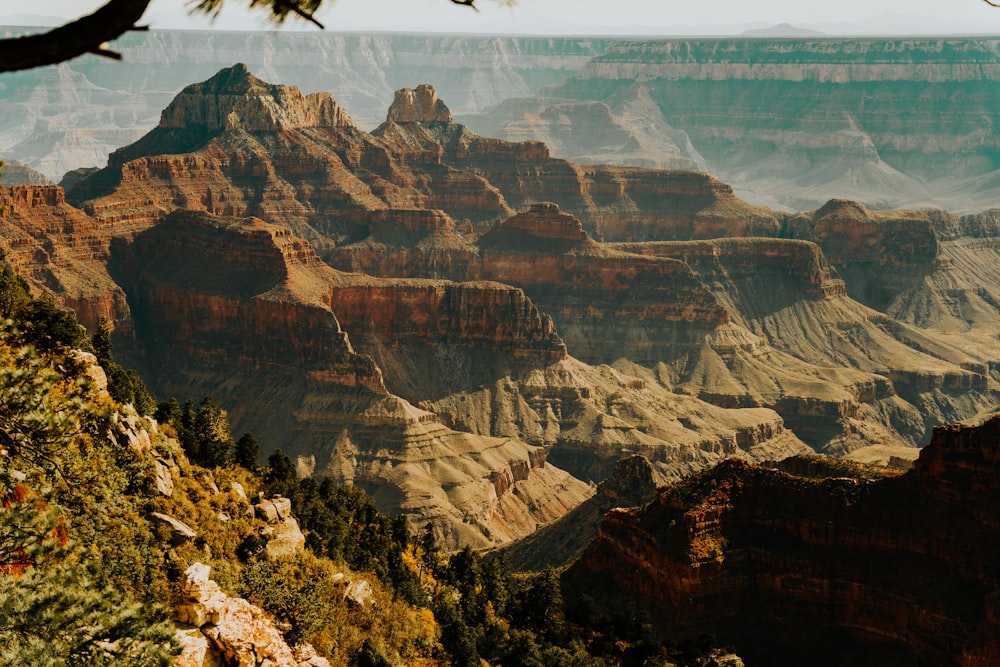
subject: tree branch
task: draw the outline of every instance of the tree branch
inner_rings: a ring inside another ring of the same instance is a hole
[[[93,13],[45,33],[0,40],[0,72],[20,70],[63,62],[86,53],[98,53],[103,56],[114,57],[103,45],[128,31],[138,29],[136,24],[146,10],[150,0],[108,0],[106,4]]]
[[[1000,8],[1000,4],[993,2],[990,0],[984,0],[985,3],[993,7],[997,7]]]

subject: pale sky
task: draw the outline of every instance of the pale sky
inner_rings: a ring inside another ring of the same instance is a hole
[[[786,23],[836,33],[859,31],[870,33],[945,32],[1000,33],[1000,9],[992,9],[981,0],[837,0],[833,2],[789,0],[519,0],[511,8],[496,0],[478,0],[479,12],[441,0],[328,0],[318,15],[329,29],[454,32],[533,33],[627,33],[658,34],[669,28],[681,34],[737,31],[755,24],[759,26]],[[187,17],[185,0],[153,0],[145,18],[155,28],[272,29],[259,12],[246,11],[247,0],[226,0],[226,12],[214,24],[205,16]],[[0,15],[28,14],[63,18],[86,13],[101,5],[101,0],[33,0],[30,4],[8,0],[0,4]],[[309,24],[294,21],[296,29],[309,29]]]

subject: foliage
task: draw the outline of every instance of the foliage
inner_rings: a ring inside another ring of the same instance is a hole
[[[239,591],[241,595],[257,603],[269,611],[280,621],[287,623],[290,628],[285,637],[292,643],[301,643],[309,641],[311,637],[331,622],[332,602],[342,597],[333,572],[316,559],[307,555],[301,555],[275,563],[264,560],[253,560],[244,567]]]
[[[21,576],[0,576],[0,665],[77,665],[164,666],[170,663],[173,627],[162,608],[147,609],[145,605],[130,600],[118,589],[101,585],[92,565],[65,560],[49,567],[36,567]]]
[[[89,665],[166,665],[172,652],[172,629],[161,606],[152,603],[152,554],[142,546],[149,532],[138,518],[134,501],[148,484],[148,463],[113,435],[113,404],[99,393],[72,348],[87,341],[75,319],[48,299],[33,299],[5,266],[0,272],[0,304],[9,319],[0,329],[0,560],[0,662],[6,664]]]
[[[248,470],[255,471],[258,465],[259,447],[257,442],[253,435],[249,432],[242,435],[235,445],[234,458],[236,464]]]
[[[132,404],[138,413],[144,415],[151,415],[157,408],[156,402],[141,379],[133,369],[126,369],[116,362],[113,357],[110,324],[103,318],[91,339],[91,345],[99,363],[105,371],[108,382],[108,391],[115,400],[124,404]]]
[[[318,483],[312,478],[297,480],[290,460],[278,449],[269,459],[269,467],[265,479],[269,494],[278,494],[290,498],[302,528],[308,531],[306,544],[315,552],[336,561],[342,561],[355,570],[373,572],[383,582],[389,585],[405,600],[418,605],[425,601],[418,574],[405,563],[405,555],[412,541],[405,517],[391,517],[381,512],[363,490],[351,485],[338,487],[329,479]]]
[[[551,569],[534,576],[514,576],[502,555],[484,558],[469,548],[450,555],[442,553],[429,524],[415,537],[404,517],[385,515],[361,488],[310,479],[297,480],[294,463],[278,449],[258,468],[258,444],[250,433],[234,442],[227,414],[210,396],[198,404],[170,399],[154,407],[161,433],[148,422],[152,448],[178,471],[170,498],[154,492],[152,452],[136,445],[122,423],[138,423],[155,405],[138,376],[114,363],[110,331],[105,322],[89,341],[71,316],[46,299],[34,299],[9,267],[0,270],[0,399],[0,664],[105,665],[166,665],[174,649],[170,624],[159,602],[170,600],[181,571],[195,559],[211,562],[217,583],[263,607],[277,620],[291,642],[310,642],[334,664],[379,666],[420,663],[480,667],[484,664],[527,667],[664,664],[667,658],[684,665],[701,661],[710,642],[688,642],[668,653],[647,615],[637,612],[606,614],[585,597],[566,614],[558,572]],[[261,489],[290,498],[309,549],[275,563],[264,559],[265,538],[246,498]],[[162,511],[198,529],[197,539],[170,547],[170,536],[143,519],[151,511]],[[86,362],[73,348],[90,345],[108,377],[110,397],[97,390]],[[353,604],[344,598],[344,575],[372,583],[373,604]],[[120,405],[130,401],[139,415]]]
[[[176,400],[172,398],[156,407],[155,415],[160,421],[171,425],[177,433],[185,453],[192,462],[208,468],[229,467],[236,463],[237,443],[232,439],[228,415],[211,396],[206,396],[196,410],[192,401],[188,400],[181,411]],[[244,434],[243,439],[250,438],[244,445],[244,449],[256,444],[251,434]],[[247,452],[241,455],[246,458]]]

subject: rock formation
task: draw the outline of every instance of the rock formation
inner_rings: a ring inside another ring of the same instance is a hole
[[[0,184],[9,186],[18,185],[42,185],[51,184],[51,181],[44,175],[28,166],[16,161],[10,160],[4,160],[0,172]]]
[[[438,114],[433,88],[401,93],[387,120],[372,135],[355,128],[331,98],[264,83],[239,64],[183,91],[144,138],[112,154],[108,167],[79,181],[69,195],[79,210],[61,201],[58,189],[11,195],[12,210],[36,211],[12,231],[67,254],[81,243],[45,217],[75,218],[95,229],[89,257],[115,280],[105,292],[128,294],[128,306],[117,311],[122,358],[138,367],[158,395],[212,395],[229,409],[234,425],[297,457],[300,471],[365,486],[385,508],[435,520],[447,544],[501,544],[565,513],[591,493],[577,478],[601,482],[623,455],[642,454],[669,481],[736,454],[759,462],[804,452],[804,445],[837,454],[876,445],[889,457],[922,443],[931,422],[974,415],[996,400],[989,344],[958,346],[917,324],[902,323],[853,301],[821,250],[860,252],[863,264],[882,251],[900,271],[943,249],[940,237],[956,240],[997,228],[989,216],[964,221],[931,215],[915,240],[893,241],[908,223],[868,229],[864,209],[836,202],[814,215],[793,219],[740,201],[728,186],[702,173],[573,164],[550,156],[544,144],[483,138]],[[20,265],[44,276],[49,256],[33,252]]]
[[[204,213],[177,212],[117,251],[113,272],[143,308],[135,312],[135,332],[143,342],[143,369],[150,384],[166,394],[209,394],[229,406],[233,422],[303,461],[303,470],[365,487],[384,508],[437,522],[444,545],[500,543],[531,532],[538,525],[560,516],[590,495],[589,487],[545,462],[544,451],[519,439],[469,435],[450,430],[435,416],[387,392],[382,370],[372,357],[357,351],[343,326],[351,326],[366,344],[396,336],[396,345],[418,349],[458,348],[496,365],[516,362],[545,365],[565,357],[565,346],[521,291],[496,283],[450,283],[422,280],[382,280],[338,272],[321,263],[309,245],[284,228],[257,220],[219,219]]]
[[[660,490],[655,501],[643,509],[614,511],[606,516],[599,535],[565,577],[568,589],[593,596],[614,609],[634,605],[649,612],[659,627],[673,634],[712,632],[723,642],[733,642],[743,657],[766,664],[841,664],[848,659],[894,664],[986,666],[1000,659],[1000,619],[994,610],[1000,582],[994,554],[998,541],[996,467],[1000,453],[1000,418],[994,417],[977,426],[939,426],[911,472],[889,477],[805,477],[732,460],[682,483]]]
[[[718,405],[730,408],[764,406],[777,410],[791,427],[815,448],[838,454],[879,443],[903,448],[923,444],[934,422],[969,417],[995,401],[988,372],[994,355],[989,344],[951,346],[935,333],[896,323],[850,299],[844,282],[826,260],[822,245],[795,239],[767,238],[604,244],[596,243],[584,230],[580,221],[553,204],[537,203],[486,232],[470,247],[449,227],[441,226],[415,243],[401,239],[394,244],[370,239],[335,250],[327,257],[333,265],[383,276],[417,275],[422,271],[463,279],[470,277],[498,280],[521,287],[542,310],[550,314],[572,354],[590,363],[610,363],[625,359],[657,370],[659,381]],[[921,243],[909,235],[907,219],[886,227],[846,218],[839,233],[878,240],[846,246],[841,254],[829,234],[808,236],[801,215],[789,221],[783,234],[809,238],[830,245],[834,258],[857,256],[873,277],[927,266],[940,248],[930,221],[911,213],[909,220],[929,234]],[[981,322],[970,328],[987,337],[996,311],[983,302]],[[852,335],[831,341],[826,321]],[[865,210],[857,205],[832,203],[826,210]],[[456,263],[443,259],[449,247],[462,248]],[[980,250],[985,273],[991,250]],[[956,220],[951,232],[962,237]]]
[[[210,566],[195,562],[185,572],[182,587],[183,601],[175,608],[175,618],[179,624],[176,636],[183,649],[175,664],[179,667],[211,667],[233,664],[267,667],[329,667],[329,662],[307,646],[291,648],[273,622],[263,610],[245,600],[228,596],[209,576]]]
[[[327,92],[303,96],[298,88],[268,84],[250,74],[246,66],[241,63],[223,70],[207,81],[189,86],[179,93],[161,115],[159,128],[200,131],[210,134],[222,131],[244,130],[250,132],[261,132],[322,127],[339,128],[351,125],[350,118]]]
[[[255,514],[267,524],[260,535],[266,539],[265,554],[271,560],[276,560],[292,555],[303,548],[305,544],[305,539],[291,510],[291,501],[287,498],[275,497],[268,500],[262,498],[254,507]]]
[[[415,89],[404,88],[396,91],[393,102],[388,111],[387,116],[387,121],[396,123],[419,122],[450,122],[454,119],[446,104],[438,98],[434,87],[429,84],[421,84]]]
[[[0,206],[4,212],[0,217],[0,249],[5,261],[37,291],[48,291],[56,294],[62,303],[74,310],[80,322],[93,330],[102,318],[112,321],[126,319],[129,311],[124,293],[109,276],[105,265],[109,255],[110,239],[117,230],[105,228],[89,217],[66,203],[63,189],[52,185],[19,185],[15,186],[0,186]]]
[[[613,45],[563,84],[545,90],[545,103],[601,101],[614,108],[622,100],[647,94],[670,127],[684,131],[713,174],[733,184],[752,201],[777,204],[794,209],[814,208],[833,197],[855,198],[877,207],[928,206],[969,209],[995,202],[995,139],[981,135],[982,123],[990,123],[995,106],[993,81],[998,77],[997,40],[990,38],[751,39],[735,37],[649,41]],[[763,107],[781,111],[762,115],[756,111]],[[982,120],[963,122],[969,112]]]

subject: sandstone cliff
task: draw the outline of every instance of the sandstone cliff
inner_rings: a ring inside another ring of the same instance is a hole
[[[383,276],[428,274],[497,280],[521,287],[541,309],[550,314],[573,355],[589,363],[610,363],[625,359],[657,371],[654,381],[724,407],[768,407],[778,411],[788,425],[815,448],[838,454],[875,444],[906,448],[923,444],[934,422],[968,417],[993,404],[990,345],[952,347],[940,334],[897,322],[850,299],[844,283],[817,243],[775,238],[600,244],[587,235],[580,220],[550,203],[538,203],[492,228],[471,245],[451,225],[440,223],[418,235],[397,228],[394,243],[385,235],[335,249],[326,257],[333,265]],[[782,234],[812,238],[830,248],[833,258],[856,257],[876,276],[925,265],[938,247],[930,221],[922,222],[926,236],[906,235],[910,222],[887,226],[846,218],[837,234],[808,235],[798,216],[787,222]],[[829,210],[864,210],[853,203],[830,204]],[[984,320],[976,327],[984,336],[989,329]],[[831,328],[850,333],[831,338]],[[457,249],[453,260],[446,259],[450,248]],[[843,236],[862,239],[848,244]]]
[[[124,55],[122,62],[75,61],[51,68],[18,73],[0,93],[0,98],[9,112],[0,128],[0,153],[28,164],[57,182],[65,172],[82,167],[103,167],[110,152],[139,138],[157,124],[162,108],[190,82],[204,80],[239,60],[267,79],[294,85],[306,92],[332,90],[363,128],[374,128],[383,118],[395,90],[421,80],[431,82],[457,112],[468,113],[510,97],[530,95],[544,85],[560,83],[614,40],[586,38],[439,36],[287,31],[277,33],[156,30],[126,35],[116,40],[115,48]]]
[[[801,401],[795,395],[803,391],[807,397],[819,388],[819,394],[793,410],[803,418],[796,421],[785,411],[786,419],[798,428],[825,430],[822,422],[811,417],[832,414],[826,410],[833,407],[842,422],[849,423],[844,435],[824,445],[829,452],[840,452],[881,440],[923,445],[933,423],[966,418],[994,405],[996,388],[981,354],[955,347],[936,333],[901,323],[856,302],[841,293],[790,299],[786,287],[775,289],[776,282],[767,283],[768,271],[741,272],[727,262],[724,291],[732,294],[734,320],[780,352],[787,376],[827,378],[817,385],[807,380],[801,385],[789,379],[782,382],[793,405]],[[827,392],[837,384],[847,391],[847,404]],[[889,426],[889,432],[877,437],[868,429],[878,423]],[[769,270],[780,270],[780,264],[774,264]],[[739,357],[741,347],[733,348]]]
[[[773,211],[749,205],[735,197],[731,187],[703,173],[601,165],[583,166],[552,157],[547,146],[534,140],[516,143],[483,137],[456,123],[395,123],[390,119],[372,132],[409,163],[437,164],[483,176],[503,199],[488,211],[461,209],[446,200],[439,206],[457,219],[470,219],[473,223],[490,221],[538,201],[550,201],[581,219],[588,232],[605,240],[657,240],[687,238],[712,238],[718,236],[775,235],[779,223]]]
[[[1000,306],[992,295],[1000,288],[1000,277],[996,269],[999,232],[994,211],[962,216],[936,211],[911,211],[907,210],[872,212],[855,203],[833,200],[814,212],[799,214],[786,222],[786,235],[815,240],[844,279],[850,296],[894,318],[931,333],[944,344],[969,356],[974,361],[966,362],[967,369],[995,376],[998,364],[994,333],[1000,325]]]
[[[54,292],[62,302],[75,311],[80,322],[93,330],[102,318],[112,322],[127,319],[129,312],[124,292],[109,276],[105,264],[109,256],[109,248],[112,232],[65,202],[63,189],[50,185],[22,185],[13,187],[0,186],[0,255],[16,272],[28,281],[34,291]]]
[[[559,285],[585,283],[593,310],[580,313],[575,340],[584,356],[605,345],[640,358],[648,344],[622,345],[613,319],[627,316],[652,323],[642,331],[665,343],[692,317],[712,326],[726,316],[679,262],[626,255],[602,248],[587,236],[579,221],[548,205],[509,222],[476,244],[472,225],[510,214],[505,194],[470,164],[489,164],[517,199],[527,188],[550,187],[540,175],[551,166],[570,177],[568,197],[590,212],[613,209],[631,187],[631,205],[661,206],[655,194],[672,190],[677,223],[710,235],[719,230],[705,221],[717,214],[725,233],[748,233],[757,223],[773,231],[774,217],[758,218],[723,185],[699,173],[616,172],[614,188],[592,197],[578,167],[546,158],[545,146],[487,140],[447,120],[426,120],[443,112],[430,87],[402,93],[390,117],[417,119],[387,123],[373,136],[343,123],[312,127],[309,99],[268,86],[237,65],[185,90],[164,114],[161,125],[137,143],[114,153],[108,168],[78,183],[72,197],[98,220],[154,229],[116,259],[116,275],[133,295],[165,318],[154,325],[137,314],[137,362],[150,367],[164,341],[192,341],[171,348],[201,359],[235,326],[259,336],[252,345],[227,349],[222,358],[289,359],[306,364],[337,358],[335,374],[347,384],[378,389],[380,381],[392,392],[442,414],[449,424],[483,435],[523,438],[541,444],[561,443],[554,457],[584,477],[602,479],[629,445],[647,453],[671,477],[705,466],[726,452],[758,450],[768,456],[798,452],[802,445],[769,409],[732,414],[657,388],[648,403],[667,409],[664,417],[644,408],[617,428],[600,425],[615,422],[613,409],[600,403],[608,373],[571,362],[549,316],[534,303],[540,297],[550,313],[559,307]],[[226,260],[233,250],[216,249],[199,233],[184,241],[188,254],[178,254],[177,217],[167,213],[178,206],[217,215],[252,216],[283,226],[342,269],[368,271],[394,280],[348,277],[314,268],[260,298],[274,272],[258,248],[242,250],[250,266]],[[294,330],[299,317],[314,331],[325,307],[336,315],[326,328],[350,333],[353,347],[369,357],[329,351],[338,334],[307,341]],[[195,273],[208,256],[218,276],[195,294],[179,290],[170,272]],[[551,259],[523,253],[517,244],[543,237],[556,248],[568,233],[579,246]],[[507,159],[541,171],[526,185],[501,167]],[[618,375],[613,383],[637,402],[647,383]],[[520,290],[485,280],[521,283],[531,262],[548,268]],[[273,302],[282,302],[281,326],[264,325]],[[188,312],[220,313],[216,322],[192,325]],[[297,290],[316,311],[289,305],[288,293]],[[447,278],[463,284],[403,281],[412,275]],[[582,410],[561,411],[561,402],[582,395]],[[639,221],[638,234],[672,234],[666,231]],[[287,103],[280,116],[268,115],[279,97]],[[376,377],[362,358],[371,358],[382,374]],[[271,428],[277,437],[289,440],[289,429]],[[175,127],[185,113],[193,122]],[[641,284],[651,295],[629,288]]]
[[[993,403],[995,389],[986,339],[978,350],[857,304],[816,243],[891,267],[911,267],[941,248],[934,235],[894,241],[910,224],[867,226],[865,209],[837,201],[811,217],[788,219],[740,201],[728,186],[700,173],[579,165],[552,158],[543,144],[486,139],[451,121],[430,86],[401,92],[387,122],[371,135],[352,126],[333,100],[263,83],[239,65],[184,90],[145,138],[114,153],[107,168],[79,181],[70,196],[115,241],[110,271],[131,301],[135,334],[127,351],[161,393],[204,392],[231,399],[235,423],[303,456],[303,468],[351,481],[363,466],[355,451],[378,452],[379,437],[407,447],[425,436],[460,451],[506,447],[488,438],[550,448],[548,460],[582,478],[601,481],[622,455],[643,454],[669,480],[738,453],[760,460],[802,452],[803,443],[838,455],[864,446],[909,447],[922,444],[932,422],[972,416]],[[963,222],[926,215],[931,232],[958,239],[995,226],[986,218]],[[523,449],[487,474],[502,480],[534,450]],[[382,489],[384,506],[398,507],[426,480],[399,492]],[[281,393],[282,419],[267,419],[266,401]],[[247,375],[238,383],[224,379],[234,363]],[[595,234],[632,241],[615,245],[597,242]],[[458,445],[452,427],[476,436]]]
[[[731,461],[683,483],[660,490],[655,501],[643,509],[610,512],[594,542],[566,576],[568,589],[587,593],[613,608],[634,605],[649,612],[660,627],[674,634],[713,632],[723,641],[732,641],[747,659],[765,664],[844,664],[845,659],[884,664],[991,665],[1000,657],[1000,622],[994,609],[1000,578],[993,555],[997,540],[995,468],[1000,419],[994,417],[980,426],[940,426],[910,473],[888,478],[808,478]]]

